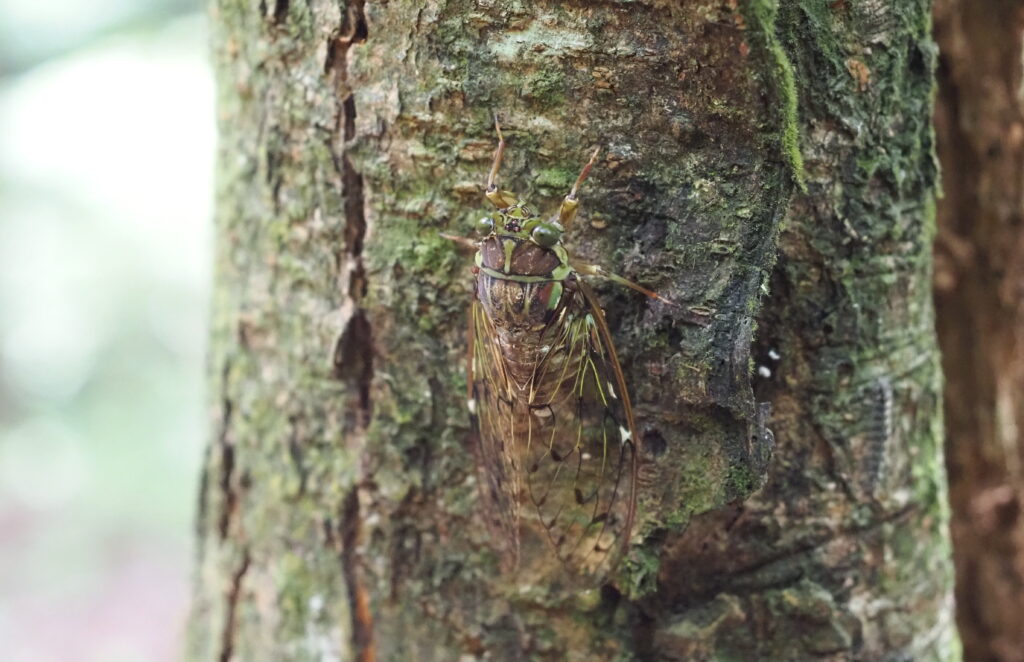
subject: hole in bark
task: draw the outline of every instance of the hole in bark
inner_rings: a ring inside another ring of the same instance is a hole
[[[652,457],[657,458],[663,455],[667,449],[667,442],[661,432],[653,427],[644,431],[642,439],[643,441],[643,447]]]
[[[705,132],[695,129],[684,133],[681,137],[682,146],[690,150],[698,150],[703,148],[709,144],[710,138]]]
[[[364,7],[364,1],[358,1],[353,3],[342,26],[342,34],[351,34],[350,43],[359,43],[365,41],[368,35],[368,26],[365,18]]]
[[[909,48],[908,67],[911,73],[916,77],[924,77],[928,75],[927,57],[918,44],[914,41]]]
[[[350,383],[359,392],[359,406],[364,415],[368,415],[370,406],[370,394],[369,390],[373,375],[372,329],[364,313],[360,310],[351,319],[338,340],[334,355],[334,377]]]
[[[289,0],[278,0],[274,3],[273,18],[273,22],[276,24],[284,23],[287,19],[289,8]]]
[[[602,585],[600,590],[601,598],[601,603],[607,610],[613,610],[620,602],[622,598],[622,595],[616,588],[609,584]]]

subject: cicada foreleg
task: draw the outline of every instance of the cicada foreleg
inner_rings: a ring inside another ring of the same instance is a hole
[[[578,273],[584,275],[595,276],[604,278],[639,292],[649,297],[671,305],[675,305],[673,302],[652,291],[625,278],[616,274],[607,271],[598,265],[592,264],[586,264],[571,262],[572,268]]]
[[[495,153],[491,169],[488,177],[485,191],[485,195],[497,208],[501,209],[509,207],[516,204],[517,200],[515,194],[509,191],[503,191],[498,189],[496,182],[497,175],[501,164],[505,148],[505,143],[497,115],[495,118],[495,127],[499,140],[498,146]]]

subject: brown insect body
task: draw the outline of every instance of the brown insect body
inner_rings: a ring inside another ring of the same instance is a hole
[[[488,186],[488,196],[500,209],[479,223],[484,237],[477,243],[475,296],[471,311],[469,378],[469,407],[477,435],[477,453],[488,520],[506,568],[515,568],[520,559],[520,544],[528,530],[545,539],[574,579],[590,585],[606,580],[627,549],[635,518],[637,457],[635,425],[626,385],[601,309],[560,242],[564,224],[571,222],[577,210],[576,192],[596,158],[596,151],[555,217],[546,222],[493,183],[504,145],[500,142]],[[584,273],[604,273],[595,267]],[[531,564],[538,550],[531,550]]]

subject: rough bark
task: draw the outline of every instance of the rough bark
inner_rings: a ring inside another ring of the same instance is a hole
[[[698,583],[731,618],[744,614],[743,659],[924,660],[959,658],[952,618],[945,482],[941,459],[942,438],[939,358],[936,349],[930,285],[936,170],[930,121],[934,46],[930,39],[929,3],[797,3],[783,3],[777,22],[781,42],[791,57],[797,82],[808,192],[793,196],[780,242],[780,256],[760,318],[754,358],[773,373],[756,385],[757,398],[771,401],[778,449],[765,488],[733,512],[715,513],[683,535],[691,552],[680,557],[720,580]],[[735,643],[737,633],[722,631]]]
[[[1022,302],[1024,275],[1024,102],[1022,98],[1024,9],[1018,2],[1004,1],[981,3],[946,0],[936,5],[936,33],[942,52],[939,70],[940,91],[936,114],[945,195],[939,207],[936,282],[939,334],[944,356],[948,460],[953,514],[952,529],[957,571],[957,615],[967,660],[1024,662],[1024,523],[1020,517],[1024,494],[1024,436],[1024,318]]]
[[[951,632],[937,369],[929,290],[934,181],[930,111],[933,58],[926,1],[895,10],[882,3],[590,2],[232,2],[214,5],[221,128],[218,264],[211,372],[218,426],[207,458],[199,521],[200,559],[190,650],[194,660],[717,659],[952,659]],[[599,285],[636,407],[644,459],[637,533],[629,557],[605,589],[574,595],[552,582],[514,586],[499,574],[480,517],[464,407],[464,315],[471,285],[467,261],[438,231],[467,233],[483,207],[481,185],[494,143],[490,117],[500,109],[510,143],[502,180],[542,209],[554,209],[594,143],[606,154],[584,193],[584,218],[569,238],[574,252],[655,289],[681,305],[668,307],[621,288]],[[772,439],[763,402],[772,402],[778,449],[759,497],[743,502],[761,483]],[[772,281],[752,361],[755,319]],[[774,373],[752,390],[753,372],[763,365]],[[782,226],[782,259],[771,276]]]

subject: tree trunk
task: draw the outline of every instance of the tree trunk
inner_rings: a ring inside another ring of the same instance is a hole
[[[957,570],[957,614],[967,659],[981,661],[1024,662],[1024,523],[1020,520],[1024,497],[1024,353],[1022,287],[1024,277],[1024,102],[1021,98],[1024,13],[1020,3],[1003,0],[983,3],[945,0],[936,6],[936,31],[942,50],[937,118],[945,197],[940,207],[936,279],[939,332],[947,377],[946,412],[953,521],[952,529]]]
[[[199,519],[199,576],[190,636],[192,660],[452,660],[955,659],[941,446],[939,375],[929,286],[935,176],[930,118],[934,60],[927,3],[789,1],[529,3],[504,0],[437,2],[220,2],[214,8],[221,134],[217,273],[211,367],[217,429],[206,460]],[[572,253],[650,287],[679,305],[665,305],[611,284],[597,284],[631,389],[641,438],[640,492],[636,531],[628,557],[602,590],[574,593],[560,586],[558,559],[544,560],[545,582],[500,573],[479,506],[465,400],[464,331],[472,279],[469,263],[438,231],[466,234],[486,207],[481,188],[494,146],[492,112],[500,110],[510,143],[501,180],[546,214],[554,210],[595,144],[604,154],[582,194],[583,212],[568,240]]]

